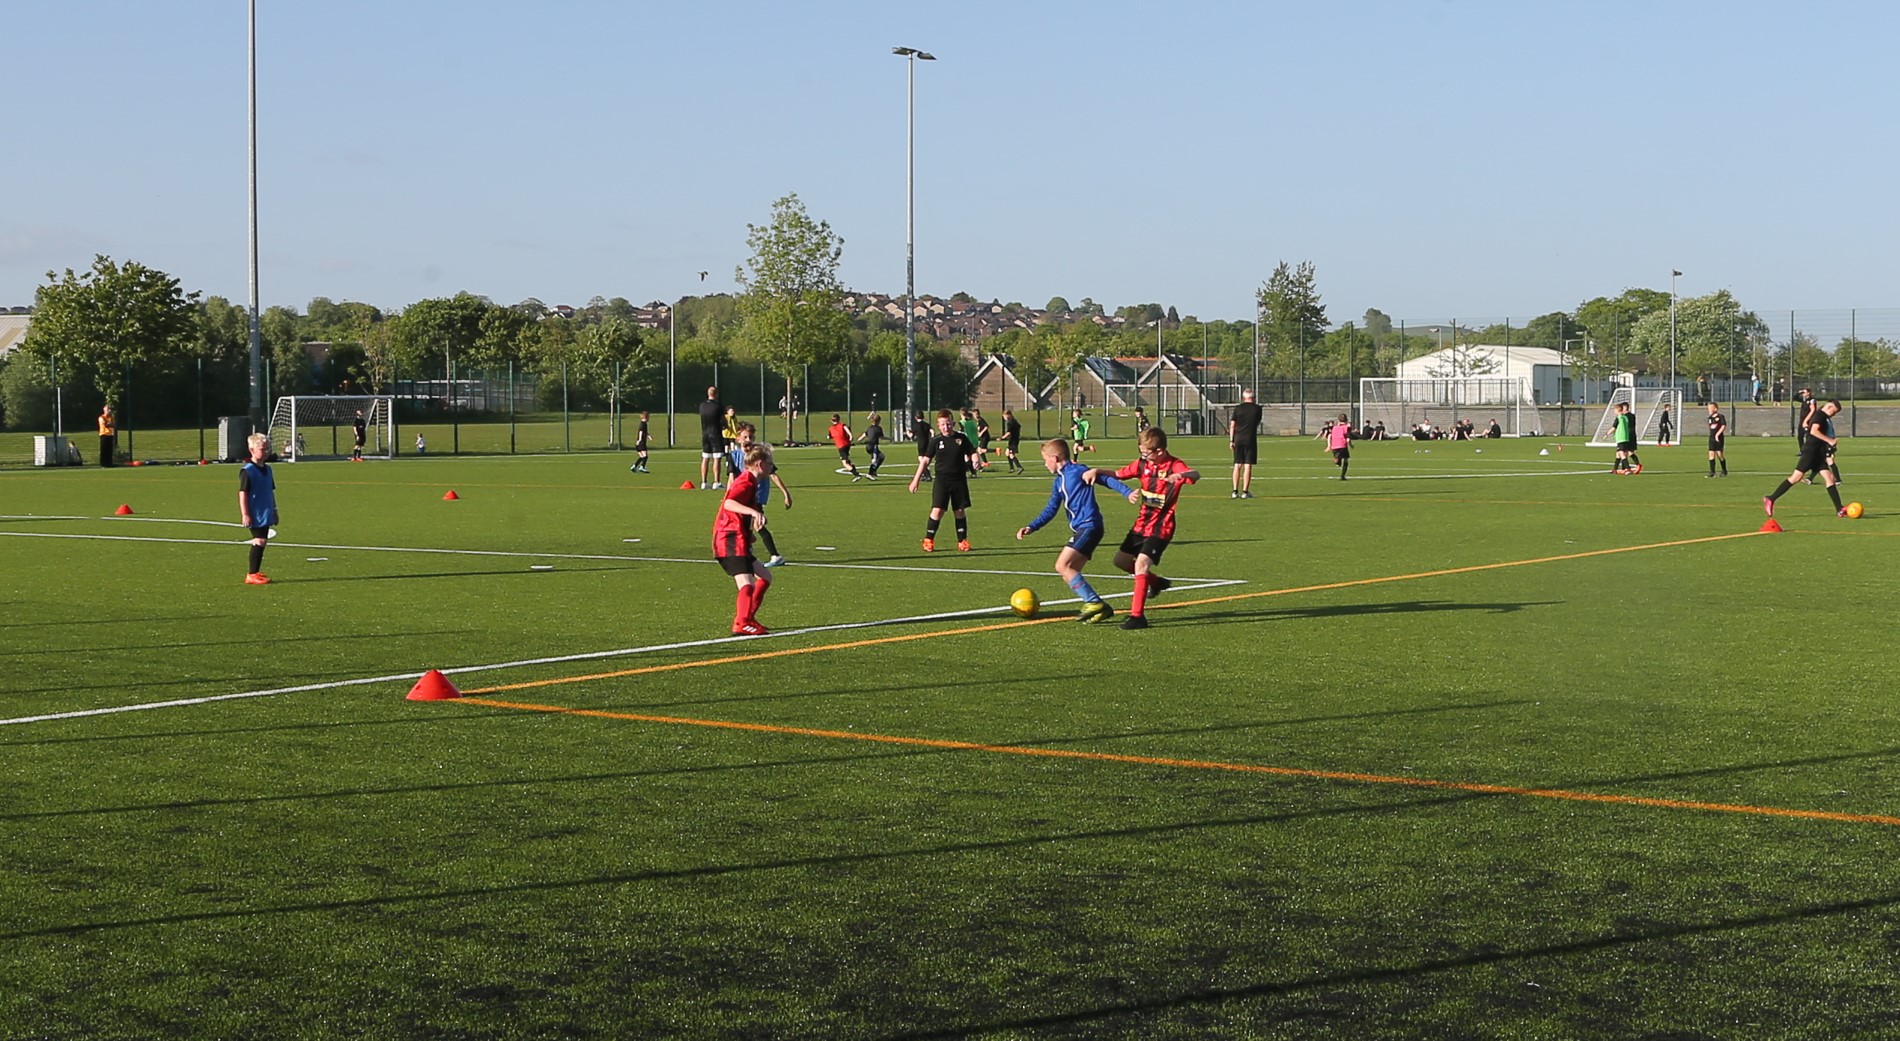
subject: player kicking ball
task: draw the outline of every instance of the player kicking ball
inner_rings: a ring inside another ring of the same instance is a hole
[[[1072,536],[1060,552],[1054,565],[1057,572],[1084,603],[1078,615],[1080,621],[1093,624],[1113,617],[1113,610],[1090,585],[1082,573],[1104,535],[1104,522],[1096,501],[1094,485],[1099,482],[1138,504],[1139,496],[1130,487],[1114,477],[1071,461],[1067,442],[1058,438],[1045,442],[1041,449],[1042,462],[1054,478],[1049,499],[1043,510],[1015,535],[1020,541],[1052,521],[1059,507],[1066,508]]]
[[[1164,592],[1172,583],[1154,571],[1175,531],[1175,512],[1182,485],[1199,482],[1200,473],[1167,452],[1167,437],[1161,429],[1151,426],[1139,436],[1139,458],[1111,475],[1118,478],[1137,481],[1136,499],[1141,507],[1136,520],[1113,561],[1116,567],[1135,576],[1133,595],[1122,629],[1146,629],[1145,604],[1148,597]],[[1108,471],[1094,471],[1099,475]]]

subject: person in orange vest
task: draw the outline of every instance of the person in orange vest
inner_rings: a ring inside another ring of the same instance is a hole
[[[113,467],[116,445],[116,426],[113,407],[108,403],[102,409],[97,421],[100,441],[100,467]]]

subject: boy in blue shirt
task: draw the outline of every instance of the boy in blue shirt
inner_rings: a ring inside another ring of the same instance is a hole
[[[1055,476],[1049,501],[1039,515],[1015,534],[1020,541],[1053,519],[1059,506],[1067,507],[1072,537],[1058,555],[1055,568],[1075,593],[1085,601],[1077,618],[1084,623],[1094,623],[1112,617],[1114,611],[1087,582],[1082,572],[1104,535],[1104,522],[1095,498],[1094,484],[1099,481],[1132,501],[1138,501],[1138,495],[1127,485],[1104,471],[1094,470],[1071,461],[1068,443],[1059,438],[1044,443],[1040,452],[1045,466]]]
[[[274,487],[274,476],[266,461],[269,451],[269,437],[264,433],[252,433],[247,441],[251,459],[241,467],[238,498],[242,526],[249,530],[251,541],[248,572],[244,580],[246,584],[269,584],[270,580],[261,570],[261,563],[266,545],[278,516]]]

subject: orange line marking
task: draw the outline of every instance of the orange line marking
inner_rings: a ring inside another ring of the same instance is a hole
[[[939,749],[1217,771],[1372,784],[1646,807],[1870,824],[1900,827],[1900,817],[1721,803],[1464,782],[1202,760],[981,743],[753,723],[583,709],[464,696],[463,702],[491,707],[596,718],[822,738]]]

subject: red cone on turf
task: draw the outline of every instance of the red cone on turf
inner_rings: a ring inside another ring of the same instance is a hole
[[[1769,517],[1758,530],[1762,532],[1772,533],[1785,531],[1774,518]]]
[[[461,693],[439,670],[431,669],[422,676],[407,695],[407,700],[449,700],[461,697]]]
[[[442,497],[444,501],[452,501],[459,500],[459,495],[453,490],[449,490]]]
[[[114,511],[116,516],[126,516],[135,514],[133,510],[128,504],[122,504]]]
[[[684,481],[680,487],[680,490],[695,490],[696,487],[693,481]]]

